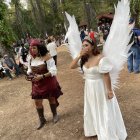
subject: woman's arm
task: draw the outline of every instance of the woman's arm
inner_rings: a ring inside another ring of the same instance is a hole
[[[105,73],[104,75],[103,73],[103,78],[106,86],[107,88],[108,95],[108,99],[112,99],[114,95],[112,90],[111,83],[111,79],[109,73]]]
[[[78,67],[78,63],[81,58],[81,55],[80,54],[71,62],[70,67],[72,69],[74,69]]]

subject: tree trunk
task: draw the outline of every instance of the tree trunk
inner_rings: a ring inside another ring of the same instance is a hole
[[[41,27],[40,25],[41,31],[44,35],[46,31],[45,15],[44,13],[45,13],[41,6],[41,4],[40,0],[35,0],[37,5],[38,13],[39,17],[38,15],[39,20]]]
[[[38,13],[37,15],[35,4],[34,5],[33,0],[30,0],[30,2],[32,9],[32,13],[35,21],[35,25],[38,32],[39,30],[38,25],[40,28],[40,26],[38,18]]]

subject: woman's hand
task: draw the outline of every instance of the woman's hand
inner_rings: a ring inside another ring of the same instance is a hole
[[[40,75],[36,74],[32,80],[34,81],[38,81],[42,79],[43,79],[43,75]]]
[[[81,57],[87,54],[88,53],[88,49],[83,48],[80,53],[79,56],[80,57]]]
[[[114,96],[113,91],[108,91],[108,99],[112,99]]]
[[[88,51],[87,48],[82,48],[82,49],[77,57],[71,62],[70,67],[71,69],[75,69],[75,68],[79,67],[78,62],[80,60],[82,56],[86,55]]]

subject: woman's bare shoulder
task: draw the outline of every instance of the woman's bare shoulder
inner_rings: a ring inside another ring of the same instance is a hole
[[[102,54],[100,54],[97,56],[99,61],[105,56]]]

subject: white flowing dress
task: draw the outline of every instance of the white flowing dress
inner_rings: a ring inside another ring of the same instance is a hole
[[[98,66],[90,67],[92,68],[86,68],[84,65],[83,67],[85,83],[84,94],[84,128],[85,136],[90,137],[88,136],[93,136],[97,135],[98,136],[98,140],[125,140],[127,136],[127,132],[126,131],[121,113],[115,94],[114,93],[114,97],[110,100],[108,98],[107,93],[107,89],[103,80],[103,73],[107,73],[111,71],[112,70],[112,66],[108,59],[104,56],[100,61]]]

